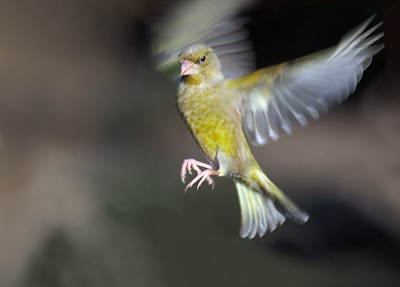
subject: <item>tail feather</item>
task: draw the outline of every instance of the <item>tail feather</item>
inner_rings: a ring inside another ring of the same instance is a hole
[[[240,234],[242,238],[248,237],[250,239],[254,238],[257,233],[258,233],[260,237],[264,235],[268,229],[271,232],[277,227],[283,223],[287,217],[299,223],[305,223],[308,219],[308,214],[300,209],[277,187],[262,173],[262,180],[267,190],[267,194],[262,194],[253,190],[244,182],[238,179],[234,179],[240,203],[242,220]]]
[[[255,172],[257,180],[258,178],[259,184],[261,189],[272,198],[272,200],[281,213],[285,213],[290,219],[298,223],[304,223],[308,221],[309,215],[304,211],[298,208],[294,202],[288,197],[260,170],[256,168]]]

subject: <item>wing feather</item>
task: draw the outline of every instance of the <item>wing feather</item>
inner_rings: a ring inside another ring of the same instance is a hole
[[[371,64],[372,56],[384,48],[383,44],[373,44],[382,37],[383,33],[370,36],[381,24],[381,22],[365,32],[373,17],[366,21],[345,35],[337,46],[293,61],[259,70],[247,76],[227,81],[227,86],[238,89],[241,101],[240,108],[242,115],[243,127],[246,133],[255,145],[263,145],[272,140],[277,140],[282,133],[291,134],[294,127],[307,125],[309,119],[317,119],[335,105],[339,104],[355,91],[357,85],[361,79],[364,71]],[[250,110],[253,117],[248,117]]]
[[[248,39],[248,32],[242,28],[247,23],[247,19],[237,17],[237,11],[249,3],[247,0],[223,0],[219,1],[209,0],[200,1],[193,0],[183,1],[168,12],[168,14],[154,30],[154,36],[152,42],[152,50],[154,66],[157,70],[162,72],[174,80],[178,80],[180,75],[179,64],[177,60],[180,52],[187,47],[193,44],[204,44],[210,46],[216,53],[222,65],[224,74],[227,79],[243,76],[253,71],[255,67],[254,54],[252,47]],[[213,6],[213,10],[208,8]]]

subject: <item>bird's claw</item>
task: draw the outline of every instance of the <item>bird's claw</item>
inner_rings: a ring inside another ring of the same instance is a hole
[[[204,167],[204,168],[208,169],[212,169],[212,167],[210,165],[197,161],[193,159],[185,159],[182,165],[181,172],[181,179],[183,183],[185,183],[185,179],[186,173],[187,172],[192,175],[192,168],[198,173],[196,174],[200,174],[201,172],[200,168],[198,166]]]
[[[198,181],[197,190],[198,190],[201,184],[206,180],[209,185],[212,185],[212,188],[214,188],[214,182],[210,176],[211,175],[218,175],[219,173],[218,171],[214,171],[210,165],[197,161],[193,159],[185,159],[182,165],[181,174],[181,176],[182,182],[185,183],[185,180],[186,172],[189,172],[189,174],[192,174],[192,169],[196,171],[198,175],[189,183],[185,189],[185,193],[187,189],[191,187]],[[202,171],[200,170],[199,166],[206,168],[206,170]]]
[[[214,182],[212,178],[209,176],[214,175],[219,175],[219,172],[214,170],[209,169],[205,169],[207,170],[202,171],[189,183],[185,189],[185,193],[186,192],[188,188],[192,187],[198,180],[199,182],[197,186],[197,190],[198,190],[202,183],[206,180],[208,184],[212,186],[213,189],[214,187]]]

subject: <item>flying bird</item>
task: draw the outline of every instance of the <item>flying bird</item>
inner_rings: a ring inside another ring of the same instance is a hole
[[[254,145],[259,146],[278,139],[281,134],[291,134],[294,128],[307,125],[310,119],[317,119],[335,105],[339,104],[353,93],[365,70],[370,65],[373,56],[383,48],[383,44],[373,44],[384,35],[380,33],[370,36],[382,23],[366,30],[373,17],[366,21],[345,35],[337,46],[288,62],[257,70],[246,75],[236,76],[244,71],[248,72],[249,66],[243,66],[243,62],[252,57],[251,51],[246,44],[244,35],[239,26],[229,27],[220,26],[207,32],[198,42],[183,49],[177,58],[180,66],[180,76],[176,100],[179,112],[209,163],[205,163],[192,159],[185,160],[182,166],[181,177],[184,183],[187,172],[197,171],[197,176],[187,185],[186,189],[197,184],[197,190],[204,181],[214,186],[212,175],[229,177],[233,178],[239,198],[241,210],[241,237],[253,238],[257,233],[260,237],[283,223],[287,217],[298,223],[305,223],[309,217],[307,213],[295,205],[265,174],[253,156],[246,141],[245,133]],[[162,50],[157,61],[160,67],[172,67],[171,56],[177,54],[176,50]],[[239,60],[232,56],[239,50],[243,52]],[[226,37],[219,45],[215,35]],[[235,21],[230,14],[226,14],[225,21]],[[237,41],[241,49],[231,49]],[[211,48],[206,42],[214,43],[216,49]],[[224,63],[228,64],[228,69],[224,70]],[[236,67],[240,72],[231,72]]]

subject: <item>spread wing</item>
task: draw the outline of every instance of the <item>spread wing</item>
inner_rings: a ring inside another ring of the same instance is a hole
[[[182,1],[179,5],[172,9],[156,29],[154,37],[152,41],[152,51],[155,68],[160,71],[165,73],[173,79],[178,79],[180,75],[180,67],[178,61],[178,57],[180,52],[187,47],[193,44],[205,44],[213,48],[220,60],[226,78],[233,78],[242,76],[254,71],[255,66],[254,55],[250,42],[247,40],[248,34],[242,27],[247,21],[243,18],[237,18],[237,10],[243,7],[249,0],[223,0],[219,1],[209,0],[193,0],[191,1]]]
[[[263,145],[272,140],[276,141],[282,133],[291,134],[294,127],[307,125],[309,119],[318,119],[320,115],[326,112],[332,107],[347,99],[349,95],[353,93],[362,76],[364,71],[372,61],[372,56],[384,48],[383,44],[371,45],[382,37],[383,33],[367,37],[379,27],[381,23],[366,31],[365,30],[373,18],[372,17],[344,36],[338,45],[332,48],[289,62],[259,70],[247,76],[227,81],[227,85],[238,90],[242,100],[240,108],[242,116],[243,129],[255,145]]]

